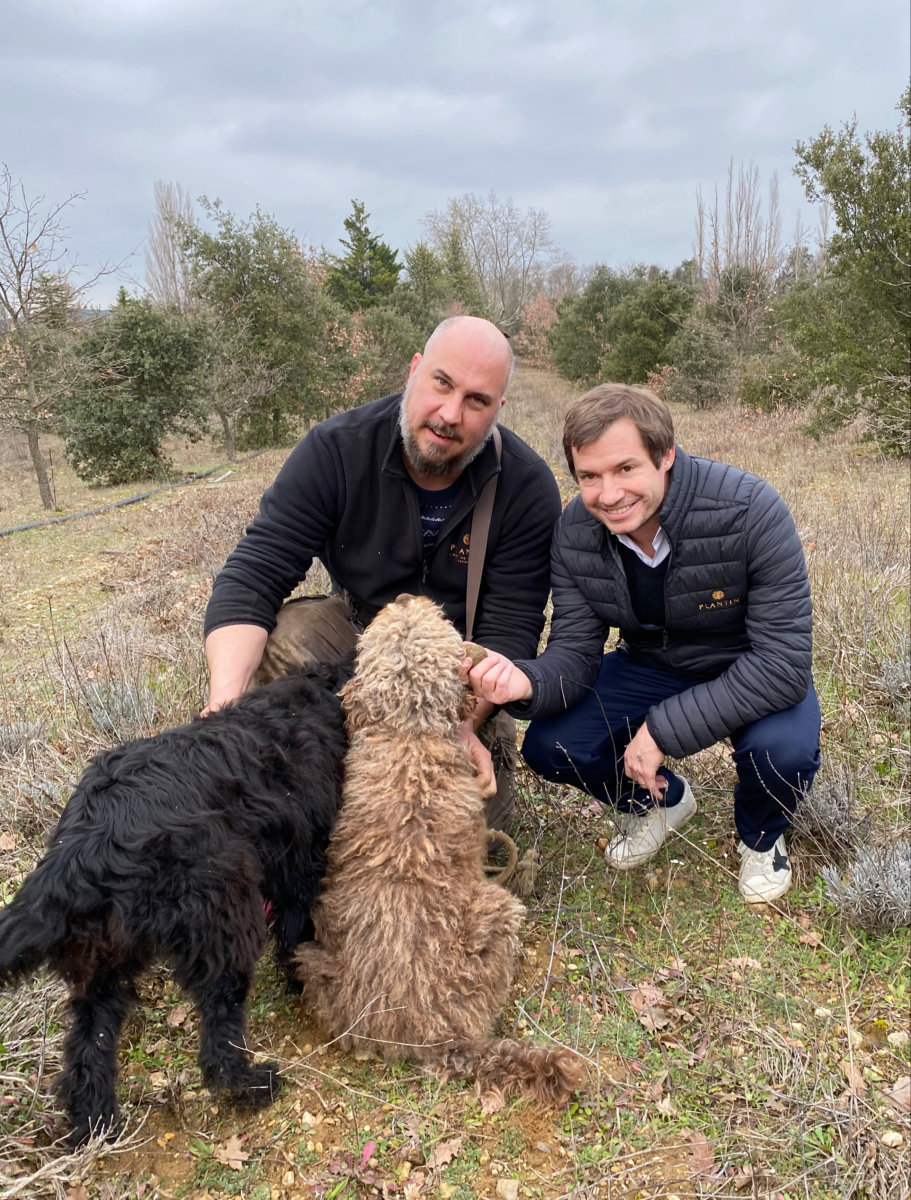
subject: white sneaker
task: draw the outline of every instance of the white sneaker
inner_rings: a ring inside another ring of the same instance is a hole
[[[619,816],[620,834],[609,843],[604,852],[605,860],[618,870],[630,870],[648,862],[663,845],[671,831],[680,830],[698,810],[689,783],[683,779],[684,791],[680,803],[670,808],[656,806],[640,816],[632,813],[624,813]]]
[[[737,848],[742,858],[739,874],[739,890],[747,903],[755,904],[773,901],[786,893],[792,885],[792,870],[788,857],[783,834],[771,848],[765,851],[750,850],[741,840]]]

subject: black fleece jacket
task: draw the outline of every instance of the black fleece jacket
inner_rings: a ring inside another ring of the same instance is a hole
[[[396,394],[335,415],[315,427],[293,450],[261,501],[260,509],[216,579],[205,617],[205,634],[221,626],[243,622],[272,630],[278,608],[305,575],[315,557],[323,563],[336,585],[349,593],[358,618],[366,624],[381,607],[402,593],[425,594],[440,604],[463,634],[469,539],[473,507],[486,480],[498,470],[495,446],[490,441],[465,471],[462,489],[429,557],[425,561],[417,493],[403,465],[398,419],[401,396]],[[541,458],[510,430],[501,427],[502,455],[473,636],[476,641],[513,658],[536,654],[549,587],[549,553],[553,526],[560,512],[559,492],[553,474]]]
[[[508,709],[522,717],[559,712],[577,702],[595,679],[611,627],[620,629],[621,648],[639,663],[693,677],[693,687],[651,708],[646,726],[663,752],[679,759],[709,746],[734,731],[770,713],[791,707],[806,696],[811,678],[812,623],[810,591],[802,546],[788,507],[770,484],[731,465],[689,456],[677,447],[667,493],[658,517],[672,547],[664,582],[665,629],[645,629],[635,618],[616,538],[585,509],[579,496],[568,505],[555,530],[552,558],[553,619],[547,647],[539,659],[517,663],[533,683],[533,699]]]

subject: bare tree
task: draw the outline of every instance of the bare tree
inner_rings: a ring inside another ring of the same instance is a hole
[[[738,351],[747,352],[753,347],[761,325],[766,298],[787,257],[782,245],[777,174],[772,175],[764,202],[762,194],[760,173],[754,165],[742,166],[735,172],[733,159],[729,165],[726,189],[721,198],[716,187],[713,201],[707,203],[700,190],[697,194],[696,236],[694,246],[694,266],[703,301],[714,304],[723,322],[730,328],[732,339]]]
[[[590,265],[581,266],[567,253],[561,250],[555,250],[551,255],[545,278],[544,292],[551,303],[555,305],[568,297],[580,294],[592,277],[594,267]]]
[[[150,225],[145,255],[146,269],[146,288],[153,300],[164,307],[170,307],[185,313],[191,309],[191,276],[184,238],[185,231],[195,223],[195,215],[192,199],[180,184],[167,183],[159,180],[154,185],[156,213]]]
[[[67,255],[64,213],[82,194],[74,193],[61,202],[45,204],[44,197],[29,198],[21,181],[15,181],[5,163],[0,168],[0,424],[25,434],[44,509],[53,509],[54,499],[40,445],[40,433],[53,424],[60,400],[72,387],[80,367],[70,350],[85,322],[82,312],[85,293],[102,277],[117,269],[107,266],[80,284],[75,283],[76,264]]]
[[[510,198],[500,201],[492,190],[485,198],[472,193],[450,199],[445,209],[428,213],[423,219],[435,249],[441,250],[456,237],[483,293],[487,317],[507,332],[515,332],[520,326],[522,312],[541,288],[544,274],[556,250],[551,236],[549,219],[545,211],[529,208],[522,214]]]

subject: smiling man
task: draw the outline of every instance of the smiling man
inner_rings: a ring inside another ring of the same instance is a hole
[[[216,708],[242,694],[254,682],[265,682],[309,661],[339,661],[353,649],[358,633],[383,606],[402,593],[425,594],[437,601],[464,635],[467,577],[473,510],[488,479],[498,476],[473,634],[474,641],[513,658],[536,654],[549,586],[549,545],[560,502],[555,478],[542,459],[511,431],[502,428],[500,456],[492,438],[513,367],[509,341],[492,323],[461,315],[443,322],[412,361],[405,391],[335,415],[314,427],[293,451],[261,501],[259,512],[216,579],[205,618],[206,652],[210,670],[209,708]],[[515,726],[511,718],[482,701],[465,736],[489,796],[488,823],[507,830],[514,805]],[[316,559],[320,560],[334,583],[332,595],[285,601]]]
[[[580,490],[557,524],[552,553],[553,622],[544,655],[517,663],[492,655],[472,669],[470,678],[478,695],[532,721],[525,735],[522,756],[541,776],[581,788],[619,811],[619,833],[606,848],[606,859],[619,871],[648,863],[673,830],[681,830],[697,810],[690,783],[665,765],[666,756],[681,759],[728,737],[737,774],[733,805],[741,858],[738,887],[748,903],[773,901],[789,889],[792,876],[784,839],[799,794],[810,786],[819,765],[820,712],[811,677],[811,601],[802,547],[788,508],[768,482],[726,464],[687,455],[675,442],[668,406],[645,389],[605,383],[571,405],[564,426],[564,452]],[[618,649],[602,654],[611,627],[619,629]]]

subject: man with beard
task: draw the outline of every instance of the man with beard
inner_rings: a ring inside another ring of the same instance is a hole
[[[514,365],[509,342],[493,324],[479,318],[458,315],[443,322],[412,360],[405,391],[337,414],[315,426],[294,449],[261,501],[259,511],[216,579],[205,617],[206,653],[210,671],[209,710],[240,696],[253,683],[265,682],[304,662],[342,660],[354,647],[357,635],[380,609],[401,593],[425,594],[439,604],[464,636],[466,624],[466,588],[473,511],[488,478],[498,476],[472,640],[513,659],[535,656],[548,593],[550,538],[561,505],[555,479],[543,460],[510,430],[502,428],[499,452],[492,435]],[[515,725],[511,718],[481,700],[463,734],[480,773],[490,827],[508,829],[514,810]],[[285,600],[318,557],[332,579],[332,595]]]

